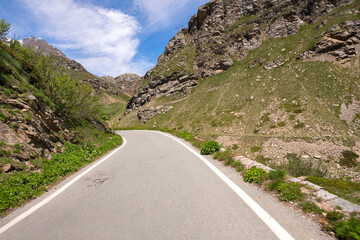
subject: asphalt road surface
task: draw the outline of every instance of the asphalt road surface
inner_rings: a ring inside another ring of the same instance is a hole
[[[121,131],[120,134],[126,139],[126,143],[109,157],[101,159],[75,174],[42,196],[0,220],[0,240],[22,239],[40,240],[71,239],[204,239],[242,239],[246,240],[273,239],[332,239],[320,231],[320,227],[300,213],[285,206],[274,197],[257,189],[255,185],[244,183],[240,175],[233,170],[208,157],[200,157],[193,152],[199,152],[185,142],[159,132],[143,131]]]

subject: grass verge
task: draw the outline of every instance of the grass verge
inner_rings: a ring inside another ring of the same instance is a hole
[[[36,197],[40,195],[60,179],[79,170],[83,166],[93,161],[100,156],[113,149],[122,143],[122,139],[121,136],[100,133],[97,137],[99,139],[94,143],[87,143],[81,146],[69,143],[65,144],[65,151],[61,154],[53,154],[51,159],[37,159],[33,161],[38,169],[26,172],[27,171],[15,172],[8,174],[4,173],[0,174],[0,216],[4,216],[9,210],[19,206],[28,200]]]

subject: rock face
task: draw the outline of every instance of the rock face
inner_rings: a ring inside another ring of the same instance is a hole
[[[136,74],[123,74],[113,79],[113,81],[116,87],[118,88],[124,93],[130,96],[134,95],[144,82],[144,78],[141,77]]]
[[[134,109],[136,109],[142,106],[149,101],[154,97],[167,96],[183,92],[188,89],[198,84],[198,77],[194,74],[189,74],[182,72],[174,72],[168,76],[158,76],[153,79],[147,86],[143,88],[134,96],[131,99],[127,106],[127,113]]]
[[[333,26],[326,32],[317,38],[320,39],[316,45],[308,51],[305,52],[298,57],[300,59],[311,59],[313,58],[325,60],[333,60],[342,61],[350,58],[360,53],[360,19],[355,21],[348,21],[344,22],[341,26],[337,25]]]
[[[167,112],[173,108],[173,106],[157,106],[155,107],[150,107],[143,109],[139,111],[138,110],[137,116],[139,120],[143,123],[145,123],[155,116],[159,114],[163,114]]]
[[[56,116],[52,110],[43,103],[38,100],[35,96],[31,95],[27,97],[22,96],[21,98],[9,98],[0,93],[0,106],[7,106],[0,109],[2,118],[0,122],[0,142],[2,143],[0,155],[7,158],[12,158],[24,162],[34,157],[53,152],[60,152],[64,141],[71,141],[74,137],[73,133],[65,127],[64,120]],[[21,151],[14,150],[14,145],[21,149]],[[7,169],[6,171],[11,171],[11,169]]]
[[[157,97],[185,92],[190,88],[196,85],[199,78],[207,78],[221,73],[229,68],[234,64],[234,60],[240,60],[247,56],[249,51],[258,47],[267,39],[285,37],[297,33],[301,25],[313,22],[333,9],[353,2],[353,0],[307,0],[303,1],[293,0],[211,0],[210,2],[200,7],[197,13],[190,20],[187,28],[182,29],[170,40],[163,53],[158,59],[157,65],[145,74],[144,81],[149,83],[132,97],[127,106],[126,114],[144,105],[152,99]],[[323,51],[323,47],[332,50],[335,58],[343,58],[356,53],[351,45],[359,40],[353,30],[358,28],[356,22],[344,24],[345,32],[341,30],[335,30],[324,37],[324,41],[304,56]],[[283,66],[284,61],[280,59],[266,65],[265,70]],[[250,64],[253,66],[261,64],[266,60]]]

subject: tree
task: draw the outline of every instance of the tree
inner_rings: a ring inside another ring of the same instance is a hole
[[[4,19],[1,19],[0,22],[0,41],[2,41],[2,40],[8,33],[10,29],[10,25],[12,25]]]

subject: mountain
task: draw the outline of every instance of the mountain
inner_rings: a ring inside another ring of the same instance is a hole
[[[89,83],[92,87],[98,91],[103,92],[111,96],[116,97],[122,94],[122,91],[110,81],[101,77],[96,76],[88,72],[81,64],[76,61],[72,59],[67,58],[67,56],[58,49],[51,45],[47,43],[47,41],[41,38],[29,37],[24,39],[20,41],[23,46],[30,48],[35,52],[39,53],[45,56],[51,55],[55,57],[59,67],[63,71],[70,73],[81,81],[85,83]]]
[[[290,0],[213,0],[199,8],[198,12],[190,20],[187,28],[181,30],[170,40],[163,53],[158,59],[157,65],[144,76],[144,86],[130,99],[125,112],[120,112],[109,121],[113,128],[136,127],[163,127],[189,131],[206,140],[214,139],[237,153],[270,165],[277,165],[285,163],[291,154],[327,168],[329,177],[345,177],[356,181],[360,180],[356,167],[344,163],[343,159],[348,151],[360,156],[360,70],[359,65],[360,43],[360,1],[346,0],[337,1],[327,0],[308,0],[304,1]]]
[[[25,38],[22,41],[23,46],[30,48],[32,48],[37,52],[41,52],[44,56],[51,54],[66,58],[66,55],[63,53],[58,49],[53,46],[48,44],[44,39],[40,38],[36,38],[32,36],[33,37]]]
[[[144,79],[136,74],[131,74],[127,73],[129,74],[123,74],[115,78],[114,79],[115,87],[116,85],[121,91],[130,96],[135,95],[137,91],[144,83]]]

